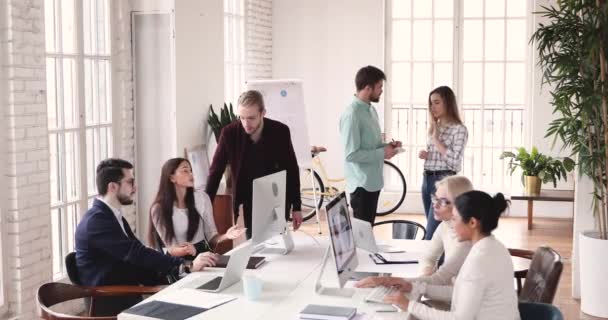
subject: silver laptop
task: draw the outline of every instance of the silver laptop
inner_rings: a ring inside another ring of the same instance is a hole
[[[243,272],[247,265],[253,248],[250,243],[234,250],[230,255],[225,271],[224,276],[218,276],[196,288],[203,291],[212,292],[219,292],[238,282],[242,277]]]
[[[375,240],[371,223],[367,221],[361,220],[353,217],[351,220],[352,224],[354,238],[356,247],[367,251],[372,253],[385,252],[403,252],[403,250],[387,245],[378,245]]]

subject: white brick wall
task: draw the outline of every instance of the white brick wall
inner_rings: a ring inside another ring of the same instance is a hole
[[[113,121],[118,124],[117,129],[114,133],[115,149],[115,156],[129,161],[135,164],[135,128],[133,88],[131,33],[131,1],[115,0],[112,3],[112,67],[113,97],[114,110],[117,110],[118,115],[113,117]],[[136,233],[136,211],[134,205],[124,209],[124,217]]]
[[[3,144],[7,167],[4,171],[4,178],[9,190],[5,210],[5,254],[6,278],[9,317],[24,319],[35,319],[35,289],[42,283],[51,279],[51,239],[49,204],[50,199],[48,149],[45,83],[44,0],[5,0],[0,3],[3,8],[4,37],[4,53],[8,56],[1,70],[8,75],[3,84],[8,88],[6,99],[2,105],[7,135]]]
[[[272,0],[247,0],[246,39],[246,75],[247,79],[267,79],[272,78]]]
[[[0,86],[2,90],[0,96],[0,130],[0,181],[7,191],[0,196],[0,207],[3,215],[2,224],[3,256],[8,306],[8,314],[3,314],[0,307],[0,318],[21,319],[36,319],[35,290],[41,284],[52,280],[49,161],[48,132],[47,128],[45,47],[44,26],[44,0],[0,0]],[[134,161],[134,129],[132,87],[129,1],[112,0],[113,91],[115,111],[114,121],[120,127],[115,132],[115,156]],[[135,226],[134,209],[132,215],[125,215],[130,223]]]

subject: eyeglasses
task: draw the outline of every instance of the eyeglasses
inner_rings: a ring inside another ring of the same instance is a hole
[[[133,186],[135,182],[135,180],[131,178],[132,179],[128,179],[119,181],[119,184],[125,183],[130,185]]]
[[[446,198],[439,198],[434,194],[432,195],[431,196],[431,201],[433,204],[433,205],[437,204],[442,207],[445,207],[451,205],[451,202]]]

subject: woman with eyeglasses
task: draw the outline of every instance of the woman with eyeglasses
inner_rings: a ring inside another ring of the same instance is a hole
[[[519,320],[518,301],[513,285],[513,274],[514,270],[510,254],[504,245],[492,235],[492,231],[497,227],[499,218],[508,206],[508,202],[500,192],[493,197],[484,192],[478,191],[469,191],[458,196],[454,202],[451,222],[459,241],[471,241],[472,246],[453,285],[434,285],[423,282],[416,282],[399,288],[399,292],[385,297],[384,302],[393,304],[420,320],[457,319],[468,319]],[[451,299],[450,311],[439,310],[416,301],[410,301],[404,294],[411,291],[418,292],[430,299],[447,301]]]
[[[460,117],[454,93],[448,86],[440,86],[430,92],[428,102],[430,124],[428,132],[427,149],[419,151],[419,158],[424,160],[424,172],[422,190],[423,203],[427,219],[426,232],[426,240],[431,239],[440,222],[434,218],[433,209],[431,205],[431,196],[435,191],[435,183],[447,176],[454,175],[461,170],[465,147],[468,139],[468,132]]]
[[[194,180],[190,162],[183,158],[174,158],[165,162],[162,168],[158,192],[150,210],[150,220],[148,234],[148,241],[154,248],[165,247],[170,255],[190,259],[203,252],[210,266],[215,265],[216,256],[211,252],[220,242],[240,237],[246,231],[233,226],[224,234],[218,234],[213,215],[212,203],[205,192],[194,192]]]
[[[424,282],[435,285],[451,285],[454,277],[456,277],[471,247],[470,241],[460,241],[451,223],[452,213],[454,200],[461,194],[473,190],[473,186],[469,179],[463,176],[448,176],[436,183],[436,193],[431,197],[433,205],[435,219],[442,221],[431,239],[429,249],[419,263],[421,271],[421,276],[416,278],[410,278],[406,279],[394,277],[371,277],[361,280],[357,285],[361,287],[391,286],[404,287],[411,286],[411,282]],[[445,262],[438,268],[438,261],[443,254],[445,254]]]

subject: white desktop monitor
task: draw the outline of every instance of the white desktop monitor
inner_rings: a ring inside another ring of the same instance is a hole
[[[358,263],[352,225],[345,193],[341,193],[326,206],[327,220],[328,224],[332,250],[341,289],[345,284],[354,274]]]
[[[286,171],[284,170],[279,172],[258,178],[253,181],[252,218],[252,244],[260,249],[259,245],[276,236],[282,235],[285,243],[285,254],[293,249],[293,242],[287,226],[287,222],[285,217],[286,195]]]

